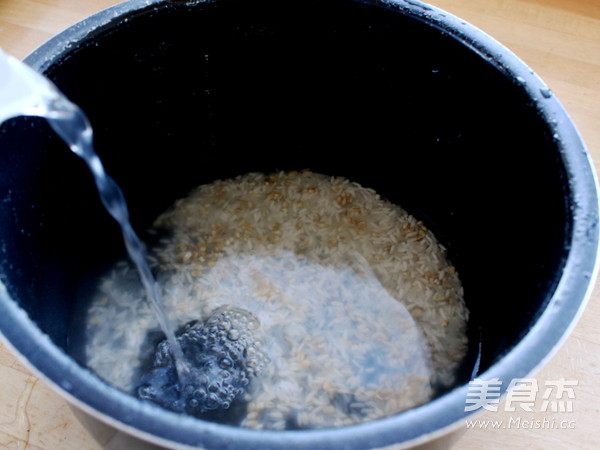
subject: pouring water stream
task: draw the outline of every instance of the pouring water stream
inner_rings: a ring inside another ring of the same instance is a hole
[[[161,328],[170,343],[180,383],[189,371],[180,345],[172,329],[167,322],[162,299],[158,284],[149,266],[143,244],[131,226],[127,205],[122,191],[115,181],[105,172],[102,162],[94,150],[92,128],[84,112],[64,96],[52,82],[19,60],[5,53],[0,48],[0,124],[9,119],[20,116],[38,116],[46,119],[52,128],[70,148],[72,152],[84,160],[93,175],[101,200],[107,211],[120,225],[128,254],[138,271],[148,299],[152,306]]]

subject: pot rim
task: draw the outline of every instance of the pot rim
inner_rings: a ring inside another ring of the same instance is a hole
[[[39,376],[56,387],[59,392],[78,407],[112,426],[125,432],[158,444],[178,448],[201,446],[211,448],[355,448],[378,447],[401,442],[403,446],[417,445],[443,435],[462,424],[472,413],[463,411],[468,387],[463,385],[428,403],[397,415],[358,425],[321,430],[287,431],[260,431],[207,422],[173,413],[140,401],[106,384],[88,370],[80,366],[52,342],[11,299],[0,280],[0,329],[10,347],[24,358],[27,365]],[[440,9],[415,0],[353,0],[393,10],[435,27],[468,47],[523,87],[538,107],[541,116],[552,128],[568,178],[574,206],[572,213],[571,246],[565,261],[561,278],[549,303],[534,325],[518,344],[479,377],[486,379],[509,380],[526,377],[550,359],[577,322],[591,293],[597,272],[599,206],[596,176],[584,143],[564,108],[542,80],[522,61],[499,42],[472,25]],[[59,33],[28,56],[24,62],[43,73],[80,42],[118,23],[124,18],[169,7],[171,0],[131,0],[116,5],[91,16]],[[218,0],[184,2],[189,7]]]

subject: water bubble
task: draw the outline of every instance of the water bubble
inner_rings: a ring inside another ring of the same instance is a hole
[[[207,397],[205,404],[206,409],[209,410],[213,410],[219,407],[220,401],[216,394],[212,393]]]
[[[202,400],[203,399],[206,397],[206,391],[202,389],[198,389],[193,392],[193,396],[197,398]]]
[[[542,87],[541,89],[540,87],[540,92],[544,98],[548,99],[551,98],[553,94],[551,90],[547,87]]]
[[[183,331],[177,335],[177,340],[183,350],[188,363],[189,372],[186,376],[186,383],[179,383],[172,358],[167,357],[170,348],[164,341],[158,344],[153,369],[142,377],[141,384],[152,386],[151,396],[142,389],[137,390],[139,398],[152,401],[174,411],[186,413],[206,419],[208,414],[219,414],[218,410],[228,409],[233,401],[247,401],[245,393],[251,377],[258,375],[255,367],[262,366],[265,355],[256,349],[255,344],[256,340],[247,325],[251,321],[259,322],[251,313],[236,309],[223,307],[216,309],[206,320],[192,322],[184,327]],[[228,333],[214,333],[214,329],[223,330],[223,324],[227,327],[227,322],[237,327],[229,329]],[[240,318],[235,318],[236,313]]]
[[[223,357],[219,362],[219,366],[223,369],[227,369],[231,367],[232,367],[233,363],[232,360],[226,357]]]
[[[138,396],[143,399],[153,399],[155,395],[155,392],[151,385],[147,384],[144,384],[138,388],[137,393]]]
[[[234,329],[229,330],[228,337],[230,340],[235,341],[239,339],[240,335],[239,331],[238,330],[234,328]]]

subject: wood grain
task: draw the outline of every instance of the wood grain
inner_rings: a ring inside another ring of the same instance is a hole
[[[545,80],[568,111],[581,133],[598,170],[600,162],[600,36],[600,2],[596,0],[430,0],[432,4],[469,22],[495,38],[514,52]],[[518,409],[514,412],[505,412],[503,403],[497,412],[489,412],[478,417],[480,424],[487,420],[502,420],[505,425],[511,420],[555,420],[559,426],[562,419],[574,422],[574,429],[523,429],[469,429],[455,447],[462,449],[488,449],[530,448],[549,449],[576,448],[589,449],[600,448],[600,403],[597,399],[600,393],[600,327],[596,325],[600,317],[600,291],[596,288],[581,319],[561,349],[535,377],[542,386],[545,381],[562,379],[578,380],[572,413],[540,412],[539,401],[531,413]],[[0,343],[0,446],[5,448],[52,449],[100,449],[98,445],[76,420],[64,400],[34,376]],[[23,57],[53,35],[79,20],[117,2],[112,0],[0,0],[0,47],[18,57]]]

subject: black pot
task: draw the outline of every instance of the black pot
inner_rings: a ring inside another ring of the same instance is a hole
[[[79,159],[68,151],[40,118],[17,118],[4,125],[0,134],[0,331],[29,364],[78,406],[118,428],[170,446],[185,445],[213,448],[366,448],[398,443],[409,445],[431,440],[463,424],[468,379],[473,376],[503,380],[503,391],[512,379],[527,376],[550,356],[573,325],[589,295],[598,246],[598,202],[594,175],[584,146],[567,114],[543,82],[520,60],[488,36],[444,12],[416,1],[336,0],[225,0],[205,1],[133,0],[106,10],[66,30],[28,57],[27,62],[50,77],[67,96],[87,112],[95,129],[97,150],[129,201],[135,228],[143,230],[176,199],[203,182],[249,172],[309,168],[316,172],[344,176],[373,188],[426,222],[445,246],[462,279],[471,316],[469,333],[474,347],[460,385],[428,404],[388,418],[361,425],[318,431],[259,432],[182,417],[143,403],[107,385],[77,363],[67,352],[78,289],[124,252],[117,226],[101,207],[90,175]]]

